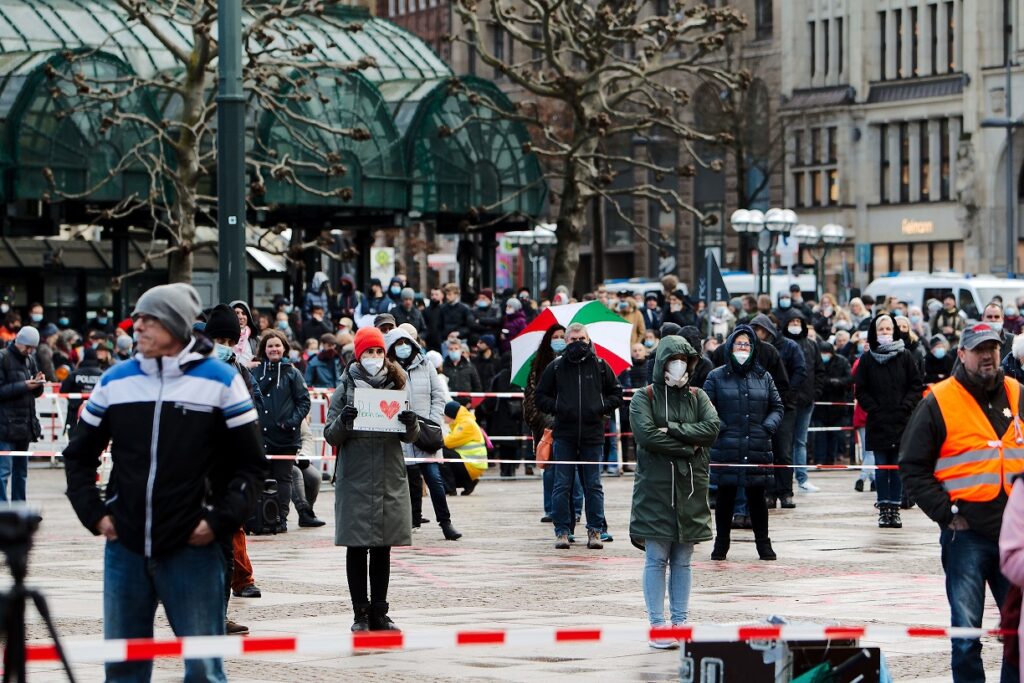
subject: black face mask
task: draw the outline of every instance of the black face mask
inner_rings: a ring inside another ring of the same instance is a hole
[[[577,363],[583,360],[589,352],[589,344],[582,341],[578,341],[567,345],[564,356],[571,362]]]

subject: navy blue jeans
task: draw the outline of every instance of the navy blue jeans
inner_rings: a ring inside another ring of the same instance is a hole
[[[945,528],[940,533],[941,559],[946,578],[946,592],[951,611],[951,627],[982,628],[986,583],[997,605],[1001,606],[1011,583],[1001,574],[998,543],[971,530],[955,531]],[[952,639],[951,669],[953,683],[977,683],[986,681],[981,655],[982,645],[979,639]],[[1019,683],[1018,668],[1003,661],[1000,683]]]
[[[127,549],[119,541],[107,541],[104,558],[104,639],[153,638],[153,622],[158,602],[162,603],[173,631],[177,637],[192,636],[224,635],[225,617],[224,582],[225,578],[224,559],[220,545],[215,542],[203,547],[185,546],[168,557],[151,561]],[[185,659],[185,683],[227,683],[221,659]],[[153,667],[150,661],[111,663],[106,664],[106,682],[111,683],[141,683],[150,681]]]
[[[605,530],[603,489],[600,474],[600,467],[603,457],[603,445],[585,446],[566,440],[554,439],[552,460],[556,462],[565,461],[585,461],[592,464],[570,465],[548,465],[555,469],[554,484],[552,495],[552,515],[556,536],[572,533],[574,526],[573,510],[570,506],[570,496],[578,473],[583,489],[586,509],[587,529],[599,533]]]
[[[544,506],[545,516],[552,517],[552,499],[554,486],[556,465],[548,465],[543,471],[542,477]],[[578,474],[577,474],[574,485],[572,498],[573,506],[573,518],[583,510],[584,498],[583,489]]]
[[[899,505],[902,501],[902,483],[897,469],[878,469],[875,475],[875,479],[877,490],[877,503]],[[875,464],[879,466],[886,465],[898,465],[898,450],[874,450]]]
[[[28,458],[19,456],[0,456],[0,502],[8,502],[7,483],[10,478],[10,501],[26,501],[27,494]],[[0,441],[0,451],[28,450],[29,443],[19,443]]]
[[[446,498],[444,481],[440,470],[439,463],[433,462],[420,462],[420,468],[422,476],[427,486],[437,522],[442,523],[450,522],[451,517]]]

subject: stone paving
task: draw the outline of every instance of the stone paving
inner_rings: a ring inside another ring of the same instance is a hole
[[[449,498],[454,523],[465,535],[459,542],[445,542],[435,523],[414,534],[414,546],[394,550],[390,598],[393,619],[407,631],[462,628],[506,628],[540,626],[594,626],[644,622],[641,582],[642,554],[630,545],[627,535],[632,478],[604,479],[609,528],[616,540],[600,552],[577,546],[568,551],[555,551],[551,526],[541,524],[541,479],[485,480],[470,497]],[[823,491],[798,497],[798,509],[772,511],[771,534],[780,561],[758,562],[750,531],[735,531],[728,563],[710,562],[710,544],[699,545],[695,557],[690,622],[722,624],[757,621],[774,614],[800,622],[944,626],[949,622],[935,526],[917,509],[904,513],[904,530],[877,530],[871,494],[853,492],[853,473],[834,472],[811,475]],[[534,647],[480,647],[445,650],[369,653],[346,657],[272,655],[229,660],[226,666],[231,681],[417,681],[677,681],[678,653],[650,650],[644,641],[611,644]],[[352,621],[344,571],[344,549],[333,547],[333,494],[326,484],[316,507],[329,524],[319,530],[294,530],[280,537],[250,537],[249,549],[262,599],[232,599],[230,617],[249,626],[254,635],[347,633]],[[64,639],[90,639],[102,635],[102,542],[81,528],[63,494],[63,471],[34,468],[30,473],[30,499],[44,514],[29,572],[29,583],[45,592]],[[949,680],[948,640],[901,640],[881,643],[896,681],[927,683]],[[154,680],[180,680],[180,662],[158,661]],[[991,678],[998,669],[1000,643],[986,639],[985,662]],[[34,664],[29,675],[35,681],[63,680],[54,667]],[[102,666],[75,665],[79,681],[102,681]],[[990,603],[984,626],[996,627],[999,615]],[[163,614],[158,614],[158,634],[171,635]],[[30,638],[43,638],[41,623],[30,623]],[[432,519],[429,502],[423,514]]]

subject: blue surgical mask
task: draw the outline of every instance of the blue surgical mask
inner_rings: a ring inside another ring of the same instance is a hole
[[[450,359],[454,362],[456,362],[460,360],[462,356],[462,351],[459,349],[448,350],[448,355]]]
[[[552,339],[550,343],[550,347],[556,354],[560,354],[564,352],[567,345],[565,339]]]
[[[392,286],[389,291],[392,295],[396,296],[400,295],[401,291],[401,287],[396,286]]]
[[[920,324],[923,320],[922,316],[918,315],[911,315],[909,319],[911,320],[912,325],[916,325]]]
[[[61,317],[58,321],[58,325],[66,327],[70,325],[70,321],[69,318],[65,317]]]
[[[404,360],[409,358],[412,354],[412,347],[407,344],[403,344],[395,348],[395,353],[397,358]]]
[[[820,358],[823,364],[828,364],[832,358],[831,354],[821,354]]]
[[[287,321],[286,320],[282,320],[277,322],[277,327],[281,330],[285,330],[289,329],[289,326]]]
[[[946,355],[946,349],[942,347],[937,348],[932,350],[933,356],[937,359],[943,359]]]
[[[224,362],[229,362],[229,361],[233,354],[232,350],[230,347],[220,344],[215,344],[214,350],[217,358]]]
[[[97,317],[97,323],[101,325],[105,325],[107,324],[109,319],[106,317]]]
[[[475,303],[478,308],[485,309],[487,308],[491,305],[485,300],[480,300]]]
[[[653,340],[648,339],[644,340],[643,345],[648,348],[653,348],[655,344]]]
[[[41,314],[31,314],[30,317],[32,322],[37,323],[41,322],[43,319],[43,315]]]
[[[791,304],[791,300],[787,298],[784,298],[779,300],[779,308],[784,310],[790,308]]]

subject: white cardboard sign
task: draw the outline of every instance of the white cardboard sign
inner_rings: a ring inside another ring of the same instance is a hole
[[[396,433],[406,432],[406,427],[397,418],[398,414],[407,408],[407,393],[403,390],[385,390],[357,387],[354,391],[354,404],[358,411],[358,415],[353,422],[353,429],[359,431],[389,432]]]

